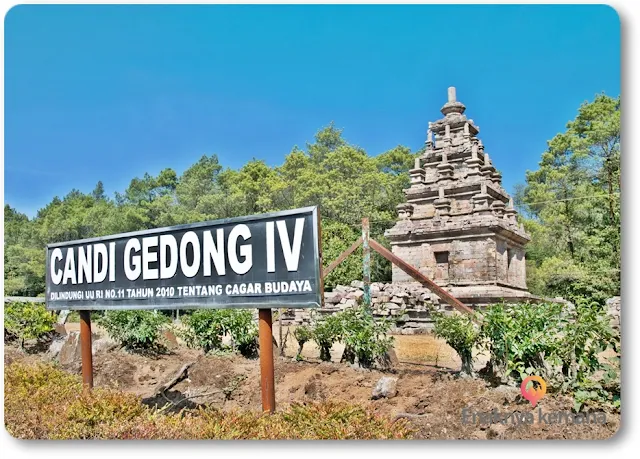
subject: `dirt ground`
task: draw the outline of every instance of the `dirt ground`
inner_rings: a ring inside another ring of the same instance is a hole
[[[288,338],[284,357],[275,356],[276,402],[279,407],[295,402],[301,403],[326,400],[337,400],[370,407],[380,414],[394,418],[406,418],[417,430],[416,438],[428,439],[607,439],[618,430],[620,419],[618,414],[606,413],[606,424],[545,424],[544,417],[547,412],[570,411],[573,404],[571,398],[547,394],[534,409],[520,394],[519,388],[503,386],[491,387],[482,379],[462,379],[457,377],[459,361],[454,351],[443,342],[430,335],[395,336],[395,351],[398,361],[390,372],[362,369],[339,363],[341,349],[334,345],[332,362],[321,362],[315,357],[319,354],[312,344],[305,345],[303,362],[293,360],[297,347],[294,337]],[[224,409],[260,410],[261,405],[259,360],[233,356],[204,355],[201,351],[175,346],[166,354],[151,357],[133,354],[117,349],[94,355],[94,382],[97,387],[114,387],[139,395],[147,404],[176,410],[208,404]],[[533,413],[533,425],[513,423],[511,419],[507,424],[482,424],[469,420],[466,424],[461,421],[464,407],[468,412]],[[372,389],[383,375],[397,378],[397,396],[372,400]],[[47,358],[45,354],[26,354],[14,347],[5,345],[5,364],[15,360],[37,361]],[[188,376],[163,394],[157,394],[157,388],[169,381],[189,362]],[[63,367],[69,371],[80,374],[80,361],[75,361]],[[278,340],[278,329],[273,333]]]

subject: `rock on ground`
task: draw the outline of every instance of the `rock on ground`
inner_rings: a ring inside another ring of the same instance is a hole
[[[384,376],[378,380],[372,392],[372,399],[376,400],[382,398],[391,398],[397,395],[397,378],[393,377]]]

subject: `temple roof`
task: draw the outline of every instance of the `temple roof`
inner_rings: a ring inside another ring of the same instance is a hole
[[[477,135],[479,131],[479,127],[473,124],[473,120],[467,118],[464,114],[466,107],[463,103],[456,100],[456,87],[448,87],[448,100],[441,109],[441,111],[445,117],[429,124],[429,130],[437,134],[441,134],[445,129],[448,124],[453,131],[461,128],[467,123],[469,127],[469,131],[472,136]]]

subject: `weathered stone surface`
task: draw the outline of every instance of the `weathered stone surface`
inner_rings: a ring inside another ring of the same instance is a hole
[[[92,340],[92,350],[93,354],[104,352],[107,352],[118,347],[118,343],[109,337],[105,336],[94,340]]]
[[[324,295],[324,299],[325,303],[338,303],[344,296],[344,292],[338,291],[334,291],[332,292],[325,292]]]
[[[621,302],[621,297],[618,296],[610,298],[606,301],[607,311],[610,318],[610,322],[611,326],[615,330],[620,331],[620,324]]]
[[[390,367],[392,367],[396,366],[399,362],[397,355],[394,348],[392,347],[386,354],[385,359]]]
[[[69,310],[61,310],[58,316],[56,323],[60,325],[64,325],[66,322],[67,318],[71,311]]]
[[[387,398],[391,398],[397,395],[397,378],[393,377],[385,376],[380,378],[373,389],[372,394],[372,399]]]
[[[58,360],[61,365],[68,365],[72,363],[81,359],[81,355],[80,340],[79,332],[70,332],[65,338],[63,343],[59,351],[58,356]]]
[[[52,359],[56,359],[59,355],[62,348],[66,340],[66,336],[60,336],[52,341],[48,349],[47,356]]]

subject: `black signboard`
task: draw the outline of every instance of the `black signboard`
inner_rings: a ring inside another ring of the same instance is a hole
[[[48,309],[75,309],[86,310],[119,309],[234,308],[320,307],[321,281],[317,207],[309,207],[296,210],[155,229],[48,245],[46,251],[46,304]]]

